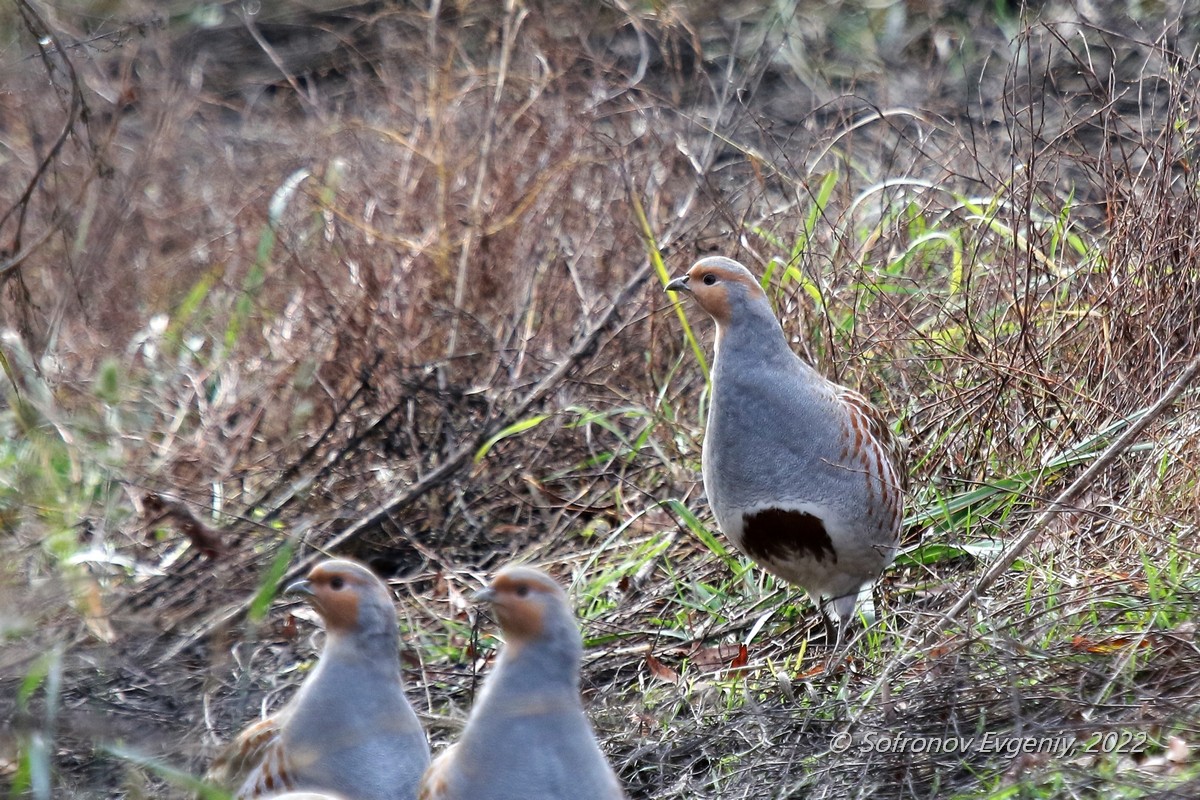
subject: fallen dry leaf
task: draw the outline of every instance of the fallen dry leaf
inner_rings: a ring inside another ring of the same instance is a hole
[[[1132,646],[1143,648],[1150,646],[1150,641],[1144,637],[1118,636],[1110,637],[1098,640],[1092,640],[1082,636],[1075,636],[1070,647],[1076,651],[1097,654],[1109,654],[1122,651]]]
[[[723,643],[716,646],[701,648],[694,652],[691,656],[692,663],[701,670],[707,672],[718,672],[729,667],[743,666],[748,660],[748,651],[745,644],[738,643]]]
[[[296,618],[293,614],[289,613],[285,617],[283,621],[279,626],[277,632],[279,637],[287,641],[291,641],[295,639],[298,633],[298,628]]]
[[[653,677],[659,680],[675,685],[679,683],[680,678],[678,672],[672,668],[664,664],[651,654],[647,652],[646,663]]]

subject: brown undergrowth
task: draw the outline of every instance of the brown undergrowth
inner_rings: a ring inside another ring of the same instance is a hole
[[[1047,5],[1039,14],[930,10],[887,21],[863,5],[739,15],[715,5],[451,4],[435,13],[381,4],[173,14],[131,5],[108,19],[17,3],[2,58],[14,87],[0,98],[4,360],[0,597],[4,718],[0,779],[35,797],[185,796],[163,767],[199,774],[221,740],[290,694],[320,640],[302,610],[269,601],[279,576],[330,549],[368,561],[396,587],[411,692],[437,747],[453,739],[487,666],[494,629],[464,599],[491,571],[514,559],[543,565],[570,586],[589,645],[583,685],[591,716],[632,797],[1194,797],[1198,702],[1196,393],[1188,391],[1036,538],[1020,560],[924,650],[913,649],[1002,549],[1166,387],[1199,350],[1194,27],[1182,13],[1118,36],[1114,20]],[[871,395],[909,437],[912,480],[907,548],[875,592],[874,615],[841,663],[805,641],[815,617],[807,601],[722,548],[697,484],[711,327],[685,305],[681,318],[662,293],[655,258],[672,274],[713,250],[740,258],[767,280],[788,335],[828,374]]]

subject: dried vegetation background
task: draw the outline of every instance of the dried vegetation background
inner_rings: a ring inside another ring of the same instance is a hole
[[[1189,388],[1151,417],[1146,412],[1200,351],[1200,214],[1195,168],[1200,19],[1187,3],[1011,6],[1003,3],[474,3],[34,4],[19,0],[0,11],[0,267],[5,403],[0,410],[0,777],[18,797],[188,797],[164,768],[200,774],[221,740],[288,697],[320,643],[303,609],[269,601],[277,582],[330,551],[367,560],[396,587],[410,691],[437,748],[455,736],[493,651],[492,631],[463,598],[502,563],[533,561],[570,585],[590,648],[583,683],[590,714],[632,797],[1196,797],[1200,706],[1197,397]],[[711,325],[661,293],[662,278],[710,251],[740,258],[769,279],[786,330],[824,372],[873,396],[911,440],[910,546],[875,591],[875,621],[840,664],[803,643],[817,616],[807,602],[710,540],[698,473]],[[983,736],[1120,738],[1126,753],[887,752],[866,743],[890,736]],[[1051,500],[1143,415],[1149,425],[1056,514],[1040,519]],[[945,617],[1005,546],[1032,532],[1032,544],[961,612]]]

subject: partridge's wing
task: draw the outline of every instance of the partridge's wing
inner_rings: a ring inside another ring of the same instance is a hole
[[[839,397],[850,411],[852,427],[865,434],[866,445],[877,447],[882,460],[890,468],[892,485],[898,487],[901,493],[906,493],[908,488],[908,474],[906,462],[906,444],[891,428],[880,410],[858,392],[833,383]]]
[[[418,793],[418,800],[451,800],[449,784],[449,776],[454,767],[453,763],[457,745],[451,745],[444,750],[434,759],[426,770],[421,780]]]
[[[276,717],[267,717],[247,727],[217,755],[205,776],[206,780],[234,792],[240,791],[252,771],[269,761],[275,761],[271,757],[274,751],[280,748],[280,726]]]

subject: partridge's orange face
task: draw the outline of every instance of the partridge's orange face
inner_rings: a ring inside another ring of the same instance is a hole
[[[764,296],[763,291],[749,271],[737,263],[722,257],[709,257],[696,262],[686,274],[669,282],[665,288],[672,291],[685,291],[691,293],[703,309],[719,323],[728,323],[731,317],[730,291],[736,287],[742,289],[751,297]]]
[[[551,604],[565,602],[562,590],[555,582],[536,570],[523,567],[510,567],[503,570],[495,577],[490,586],[476,595],[479,599],[491,603],[497,620],[509,640],[529,640],[541,635],[545,626],[545,618]]]
[[[335,631],[350,631],[359,627],[359,610],[365,596],[381,584],[370,572],[360,565],[348,561],[332,560],[319,564],[311,570],[307,578],[288,587],[286,593],[307,595],[310,603],[323,619],[328,630]]]

